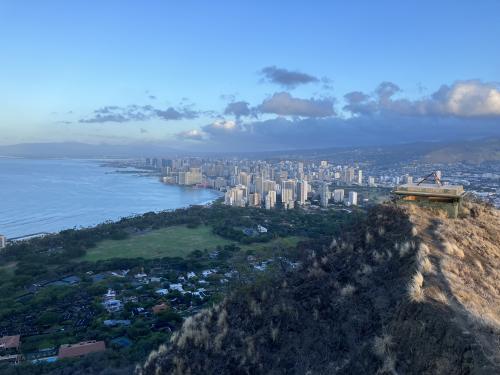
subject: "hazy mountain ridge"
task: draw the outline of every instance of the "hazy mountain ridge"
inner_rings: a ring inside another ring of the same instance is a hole
[[[403,373],[408,374],[491,374],[500,370],[500,350],[497,344],[500,337],[500,293],[498,289],[500,274],[500,230],[497,225],[500,216],[498,210],[468,201],[460,219],[448,219],[426,210],[414,207],[402,208],[391,205],[380,206],[372,210],[364,222],[346,231],[342,238],[319,241],[304,249],[304,258],[299,269],[276,276],[267,283],[251,286],[235,292],[218,305],[186,320],[181,331],[173,336],[171,343],[150,355],[140,374],[385,374]]]
[[[431,151],[424,156],[424,161],[447,163],[459,162],[480,163],[486,161],[500,161],[500,139],[488,139],[486,140],[471,142],[464,142],[453,144]]]
[[[178,154],[179,151],[168,147],[156,144],[137,144],[119,145],[101,144],[97,145],[77,142],[55,142],[53,143],[27,143],[4,146],[0,146],[0,156],[15,157],[40,158],[117,158],[140,157],[159,155]]]
[[[486,161],[500,161],[500,138],[448,143],[421,142],[406,144],[398,144],[378,146],[352,147],[339,147],[320,149],[286,150],[267,152],[241,152],[239,156],[258,159],[268,158],[295,159],[316,159],[333,160],[340,163],[359,162],[374,162],[378,164],[388,164],[396,162],[405,162],[420,161],[438,163],[448,163],[459,162],[480,163]],[[117,145],[103,144],[97,145],[73,142],[69,143],[62,142],[60,143],[29,143],[4,146],[0,146],[0,156],[17,157],[50,158],[104,158],[149,157],[153,156],[166,157],[177,155],[190,154],[198,156],[228,157],[236,153],[189,151],[178,150],[159,143],[140,143],[124,145]]]

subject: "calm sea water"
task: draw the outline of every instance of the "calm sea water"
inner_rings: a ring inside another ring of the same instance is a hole
[[[0,233],[10,238],[38,232],[56,232],[67,228],[91,226],[107,220],[116,220],[122,217],[152,211],[157,211],[207,203],[219,197],[218,192],[202,189],[193,189],[163,184],[153,177],[142,177],[130,174],[114,173],[117,169],[109,167],[101,167],[97,161],[79,160],[45,160],[0,158]]]

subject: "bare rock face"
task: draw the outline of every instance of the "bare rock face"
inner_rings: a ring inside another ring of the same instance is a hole
[[[150,356],[137,372],[144,375],[173,374],[500,374],[500,216],[498,210],[473,202],[466,202],[460,218],[449,219],[435,212],[416,207],[379,206],[371,211],[363,222],[345,231],[341,238],[313,241],[303,251],[302,267],[293,271],[274,275],[266,282],[244,287],[233,292],[221,303],[186,320],[181,330],[174,335],[171,341]]]

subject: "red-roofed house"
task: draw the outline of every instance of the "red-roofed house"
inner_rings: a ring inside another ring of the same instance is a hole
[[[66,358],[70,358],[83,356],[92,353],[104,351],[106,349],[104,341],[98,341],[92,340],[94,341],[87,341],[74,344],[65,344],[60,346],[58,356],[59,359]]]
[[[19,351],[20,343],[20,335],[15,335],[13,336],[4,336],[0,338],[0,351],[13,352],[17,352]]]

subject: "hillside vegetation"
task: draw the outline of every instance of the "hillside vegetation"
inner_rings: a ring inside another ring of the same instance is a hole
[[[304,250],[301,265],[294,269],[283,267],[283,271],[269,276],[269,280],[241,287],[215,306],[187,319],[169,343],[152,353],[138,372],[143,375],[162,374],[485,374],[500,373],[500,216],[498,210],[473,202],[466,202],[460,219],[448,219],[439,213],[416,207],[378,206],[360,223],[345,229],[340,237],[313,241]]]
[[[423,160],[428,162],[443,163],[447,163],[466,162],[476,164],[488,161],[500,161],[500,139],[494,138],[490,139],[475,141],[461,142],[438,147],[424,155]]]

